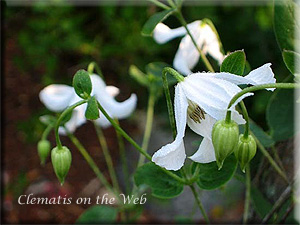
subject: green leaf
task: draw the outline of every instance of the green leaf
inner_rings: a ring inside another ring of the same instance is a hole
[[[280,141],[288,139],[294,135],[294,91],[289,89],[280,89],[276,90],[269,102],[266,113],[266,118],[269,126],[271,130],[271,135],[274,141]]]
[[[253,187],[251,189],[251,200],[252,200],[255,211],[257,212],[261,219],[265,217],[267,214],[272,209],[272,205],[263,195],[257,188]]]
[[[145,74],[134,65],[131,65],[129,69],[129,73],[131,77],[137,81],[140,85],[147,87],[149,86],[148,79]]]
[[[243,75],[245,67],[246,62],[246,58],[245,54],[243,50],[239,50],[232,53],[231,53],[227,56],[226,57],[222,63],[220,70],[222,72],[227,72],[238,75]]]
[[[161,12],[156,13],[150,17],[146,23],[144,25],[142,29],[142,35],[147,36],[151,36],[157,24],[163,21],[171,15],[175,10],[173,9],[168,9],[170,10],[165,10]]]
[[[226,159],[221,170],[218,170],[218,167],[216,162],[206,163],[205,164],[199,163],[200,168],[199,179],[197,183],[201,189],[210,190],[215,189],[220,187],[226,183],[231,179],[235,172],[237,167],[237,161],[234,155],[233,154],[226,158]]]
[[[293,51],[287,50],[283,50],[282,55],[284,62],[289,71],[294,75],[296,74],[296,65],[298,65],[300,61],[300,54],[297,53]]]
[[[294,35],[299,29],[299,25],[297,20],[296,19],[297,12],[298,10],[298,6],[291,0],[276,0],[278,1],[274,1],[274,29],[276,36],[277,41],[282,51],[283,49],[290,50],[294,50],[295,48],[295,35]]]
[[[44,115],[39,118],[40,120],[43,124],[48,126],[49,125],[55,125],[57,118],[51,115]]]
[[[162,170],[163,169],[151,162],[149,162],[138,168],[134,176],[134,179],[137,186],[144,185],[145,185],[149,186],[152,190],[152,195],[158,198],[166,199],[175,197],[179,195],[183,190],[183,184],[180,183],[162,171]]]
[[[73,86],[77,95],[80,97],[84,99],[87,99],[89,96],[92,90],[92,85],[90,77],[88,72],[84,70],[80,70],[75,73],[73,80]]]
[[[163,62],[153,62],[146,65],[146,71],[148,78],[150,82],[155,82],[159,87],[163,87],[162,78],[162,71],[165,67],[169,67],[169,65]],[[177,81],[173,76],[168,76],[168,84],[170,85],[172,85],[178,82]]]
[[[275,144],[275,143],[271,136],[270,136],[266,133],[265,133],[263,129],[257,125],[254,121],[250,120],[250,129],[257,138],[261,143],[264,147],[270,147]]]
[[[116,221],[117,217],[118,211],[116,208],[105,206],[92,206],[82,213],[75,223],[80,224],[88,224],[107,223],[111,223]]]
[[[95,97],[96,96],[92,96],[88,101],[86,111],[85,110],[85,115],[86,119],[91,120],[95,120],[99,118],[99,111],[97,101]]]

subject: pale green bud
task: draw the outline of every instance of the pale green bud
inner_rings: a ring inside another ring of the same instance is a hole
[[[58,147],[53,148],[51,153],[51,157],[52,163],[55,173],[61,184],[62,186],[64,182],[70,168],[72,159],[71,153],[69,149],[66,147],[64,146],[60,148]]]
[[[47,140],[40,140],[38,143],[38,147],[37,145],[38,150],[38,154],[40,158],[41,164],[44,165],[48,156],[50,152],[51,146],[50,142]]]

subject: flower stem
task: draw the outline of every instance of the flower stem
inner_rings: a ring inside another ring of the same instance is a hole
[[[271,83],[269,84],[265,84],[248,87],[239,92],[234,96],[233,97],[230,102],[227,108],[229,109],[241,96],[249,92],[252,92],[265,89],[268,88],[274,88],[289,89],[300,88],[300,84],[292,83]]]
[[[75,108],[87,102],[87,100],[82,100],[70,106],[65,110],[63,112],[59,117],[56,123],[55,128],[55,135],[57,146],[58,148],[62,148],[62,145],[60,140],[59,133],[58,134],[59,127],[61,122],[67,114],[72,112]]]
[[[119,184],[117,178],[113,163],[110,153],[108,149],[107,143],[105,137],[101,128],[94,123],[94,125],[98,138],[100,144],[103,152],[104,156],[108,169],[110,176],[112,180],[113,186],[116,192],[121,193],[120,190]]]
[[[210,221],[201,202],[198,194],[193,184],[188,186],[190,187],[192,191],[198,206],[207,224],[211,223],[210,222]]]
[[[248,217],[249,211],[250,202],[251,192],[251,179],[250,168],[249,163],[246,168],[246,189],[245,200],[244,209],[243,220],[243,224],[247,224]]]
[[[110,117],[104,109],[98,101],[98,107],[99,109],[103,114],[116,130],[117,131],[131,144],[142,154],[149,160],[151,161],[151,156],[136,143],[121,127]],[[182,183],[185,183],[185,181],[181,178],[172,172],[160,167],[164,172],[176,180]]]
[[[170,8],[170,7],[162,3],[157,0],[148,0],[148,1],[153,3],[158,6],[166,10],[169,10]]]
[[[261,143],[255,135],[251,132],[251,136],[252,135],[256,142],[258,147],[262,153],[268,160],[269,162],[278,173],[287,183],[288,185],[289,183],[288,179],[286,175],[277,164],[273,159],[271,156]]]
[[[120,154],[122,166],[122,170],[123,170],[126,189],[126,193],[129,194],[130,190],[130,180],[128,166],[126,158],[124,142],[123,138],[119,132],[117,130],[116,133],[118,141]],[[118,119],[115,119],[116,122],[119,126],[119,122]]]
[[[212,66],[206,56],[202,51],[197,44],[197,43],[189,30],[187,26],[187,24],[180,10],[177,10],[177,14],[176,12],[177,17],[180,22],[184,27],[186,29],[187,33],[190,37],[194,45],[198,51],[206,67],[209,71],[214,72],[214,70]]]
[[[100,68],[96,62],[91,62],[88,66],[87,70],[91,75],[94,71],[95,69],[97,73],[103,80],[104,78],[103,74]]]
[[[247,110],[245,105],[243,101],[242,101],[238,104],[240,104],[242,111],[242,115],[243,113],[244,118],[246,121],[244,133],[244,138],[248,138],[250,127],[249,122],[249,118]]]
[[[169,87],[167,79],[167,73],[169,73],[170,74],[180,82],[184,80],[183,76],[182,76],[175,70],[169,67],[167,67],[163,69],[162,74],[163,85],[166,98],[167,105],[169,117],[170,123],[172,130],[174,140],[176,136],[176,129],[174,113],[173,107],[170,95]]]
[[[147,151],[151,134],[153,122],[154,111],[154,107],[156,99],[156,95],[154,91],[151,88],[150,90],[148,102],[147,113],[147,117],[146,122],[144,135],[142,145],[142,150],[143,148],[146,152]],[[138,167],[143,165],[145,160],[145,156],[141,154],[138,163]]]
[[[41,140],[46,140],[49,134],[53,128],[53,124],[49,124],[44,131],[42,135]]]

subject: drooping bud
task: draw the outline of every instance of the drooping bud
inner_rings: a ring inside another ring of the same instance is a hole
[[[212,132],[212,140],[215,152],[216,160],[219,170],[222,168],[225,159],[237,148],[239,136],[239,132],[238,125],[233,121],[227,122],[224,120],[220,120],[215,123]]]
[[[50,152],[51,145],[49,141],[47,140],[40,140],[38,143],[38,147],[37,145],[38,150],[38,154],[40,158],[41,164],[42,165],[44,165],[48,156]]]
[[[257,146],[254,138],[252,137],[254,136],[248,135],[246,138],[242,133],[239,137],[238,146],[235,150],[234,154],[238,161],[240,165],[241,170],[244,172],[247,165],[255,155],[256,153]]]
[[[72,159],[71,153],[69,149],[66,147],[64,146],[60,148],[58,147],[53,148],[51,153],[51,157],[52,163],[55,173],[61,184],[62,186],[63,184],[66,176],[70,168]]]

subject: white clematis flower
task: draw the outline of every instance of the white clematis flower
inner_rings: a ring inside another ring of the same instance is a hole
[[[179,170],[183,165],[186,158],[185,149],[183,140],[185,133],[186,124],[196,133],[204,137],[199,148],[194,155],[189,158],[196,162],[203,163],[208,163],[216,160],[211,135],[213,126],[216,121],[224,119],[226,115],[228,104],[234,95],[241,91],[239,84],[249,84],[254,85],[277,82],[270,67],[270,62],[252,71],[248,75],[244,77],[222,72],[220,73],[197,73],[189,75],[181,82],[179,82],[175,88],[175,94],[174,105],[177,135],[173,142],[164,146],[153,155],[152,160],[156,164],[169,170]],[[244,119],[235,109],[235,105],[244,98],[254,93],[248,93],[239,98],[230,109],[232,113],[232,119],[239,124],[245,123]]]
[[[110,116],[114,118],[123,119],[129,116],[133,112],[136,107],[137,100],[137,96],[135,94],[131,94],[130,98],[122,102],[118,102],[113,98],[119,94],[119,88],[112,86],[106,86],[105,82],[98,76],[98,75],[94,74],[90,76],[92,84],[92,91],[91,96],[95,95],[95,96],[98,101]],[[83,100],[77,96],[73,87],[66,85],[58,84],[54,84],[46,87],[40,92],[39,96],[42,103],[50,110],[54,112],[61,112],[69,106],[81,100]],[[88,104],[84,104],[79,106],[74,109],[71,118],[65,125],[68,130],[73,133],[77,128],[86,122],[85,113],[86,108]],[[98,125],[104,128],[110,126],[110,123],[100,111],[100,118],[94,121]],[[64,129],[59,129],[60,134],[66,135]]]
[[[173,64],[174,68],[183,74],[187,75],[192,73],[191,69],[195,67],[198,61],[199,61],[200,55],[197,49],[194,45],[190,37],[187,33],[184,27],[180,27],[175,29],[171,29],[167,26],[162,23],[159,23],[154,30],[153,35],[154,39],[157,43],[162,44],[174,38],[185,35],[180,44],[174,59]],[[202,51],[205,55],[208,54],[221,64],[224,58],[224,54],[220,51],[220,44],[218,38],[216,34],[209,25],[205,23],[200,20],[197,20],[187,25],[198,46]]]

